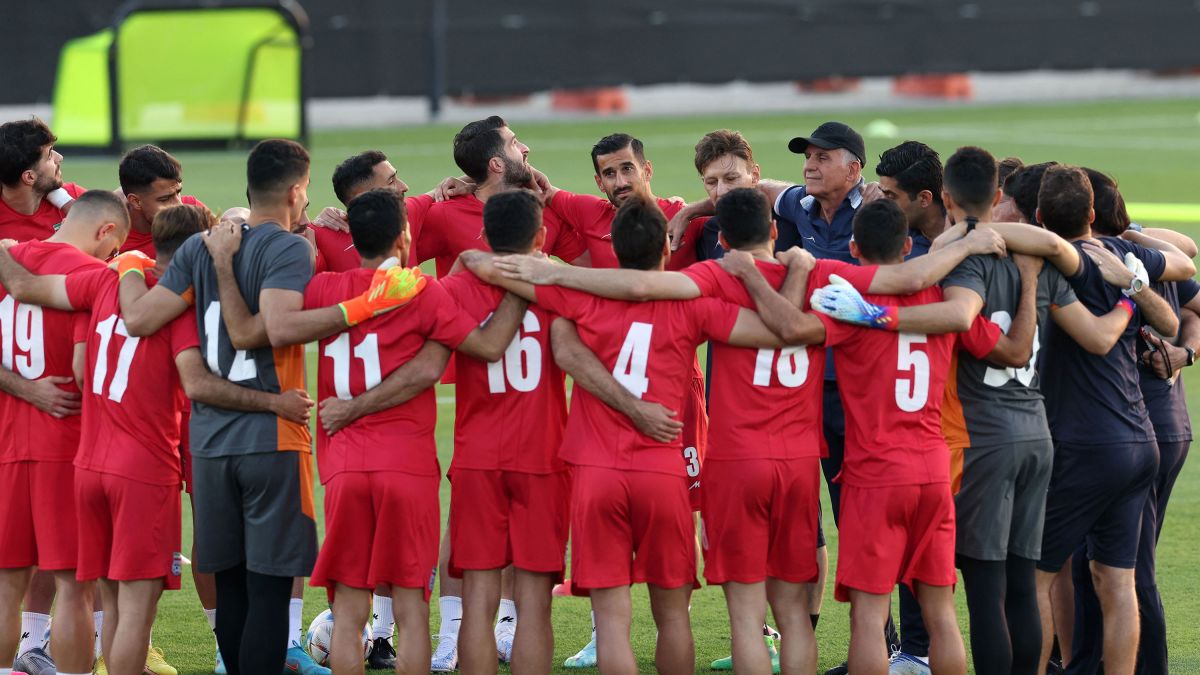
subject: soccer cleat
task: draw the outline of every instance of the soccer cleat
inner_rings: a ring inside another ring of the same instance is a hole
[[[226,667],[223,661],[223,658],[219,649],[216,650],[215,665],[213,671],[214,675],[228,675]]]
[[[287,653],[283,673],[285,675],[332,675],[332,671],[317,664],[307,652],[298,642],[292,641]]]
[[[102,656],[98,657],[93,671],[93,675],[108,675],[108,672]]]
[[[766,644],[771,661],[773,673],[780,673],[780,660],[779,653],[775,645],[775,639],[769,635],[765,635],[764,640]],[[715,660],[709,665],[712,670],[729,671],[733,669],[732,656],[728,656],[723,658]]]
[[[567,578],[561,583],[554,586],[552,590],[552,597],[568,597],[572,596],[572,584],[571,579]]]
[[[382,637],[373,639],[367,659],[368,668],[373,669],[380,669],[395,670],[396,652],[389,638]]]
[[[847,675],[849,671],[847,662],[844,662],[836,666],[825,671],[824,675]]]
[[[595,634],[593,630],[592,638],[587,645],[574,655],[566,659],[563,665],[567,668],[585,668],[596,667],[597,663],[597,658]]]
[[[931,675],[931,671],[928,664],[915,657],[897,650],[892,652],[889,661],[889,675]]]
[[[162,651],[154,646],[150,646],[147,655],[145,670],[156,675],[178,675],[178,670],[166,662]]]
[[[513,645],[515,637],[515,623],[513,617],[501,617],[494,629],[494,636],[497,647],[497,654],[500,661],[507,663],[511,662]]]
[[[56,675],[57,670],[53,661],[44,649],[40,648],[33,648],[20,655],[14,663],[13,670],[28,673],[28,675]]]
[[[439,635],[437,648],[432,655],[430,670],[432,672],[452,672],[456,670],[458,662],[457,647],[457,639],[451,636]]]

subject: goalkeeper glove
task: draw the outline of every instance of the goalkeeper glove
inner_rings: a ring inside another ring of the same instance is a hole
[[[146,274],[145,270],[155,267],[156,261],[137,250],[133,250],[121,254],[111,260],[108,265],[110,269],[117,271],[119,279],[123,279],[128,274],[133,273],[145,278]]]
[[[810,303],[814,310],[827,315],[842,322],[888,330],[898,330],[898,309],[894,306],[881,306],[867,302],[854,287],[838,275],[830,275],[830,284],[813,292]]]
[[[426,278],[418,268],[406,268],[385,264],[375,271],[369,288],[363,294],[339,304],[347,326],[354,326],[373,317],[407,304],[423,290],[427,282]]]

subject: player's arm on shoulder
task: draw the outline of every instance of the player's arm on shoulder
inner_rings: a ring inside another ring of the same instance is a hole
[[[174,359],[185,393],[189,399],[224,409],[252,412],[270,412],[280,417],[296,423],[307,423],[313,403],[304,389],[295,389],[276,394],[241,386],[211,373],[203,362],[199,349],[193,347],[180,351]]]
[[[924,334],[941,334],[967,331],[983,306],[983,300],[975,291],[961,287],[949,287],[944,290],[944,300],[921,305],[899,306],[897,313],[898,320],[897,329],[906,332]]]
[[[260,313],[270,345],[276,347],[309,343],[343,331],[347,326],[346,317],[338,304],[305,311],[303,293],[291,290],[266,288],[260,292],[259,301]]]
[[[1166,228],[1143,228],[1139,232],[1147,238],[1169,243],[1189,258],[1195,258],[1200,252],[1194,239],[1182,233]],[[1122,238],[1140,243],[1133,235],[1140,234],[1136,231],[1128,230],[1122,234]],[[1151,247],[1143,242],[1143,246]]]
[[[773,289],[758,269],[744,252],[732,251],[723,259],[723,266],[741,280],[757,306],[757,315],[747,310],[740,311],[729,343],[741,345],[737,340],[767,339],[759,331],[759,325],[763,326],[771,336],[785,344],[807,344],[823,342],[825,335],[824,326],[818,318],[800,309],[807,291],[807,279],[811,266],[811,256],[806,253],[802,256],[797,256],[797,261],[788,263],[788,274],[781,289],[789,298]],[[747,344],[741,346],[760,346]]]
[[[1083,243],[1084,253],[1095,263],[1105,282],[1122,289],[1126,297],[1138,307],[1144,321],[1165,337],[1173,337],[1178,329],[1178,317],[1170,305],[1148,285],[1149,280],[1142,260],[1136,253],[1127,253],[1124,262],[1104,246],[1092,241]],[[1141,290],[1131,294],[1127,289],[1133,289],[1135,280],[1140,280]]]
[[[233,256],[240,248],[242,229],[237,223],[217,225],[203,234],[203,241],[211,256],[217,282],[222,318],[232,345],[237,351],[265,347],[270,344],[262,315],[251,313],[239,286],[233,267]]]
[[[879,265],[867,291],[874,294],[908,295],[932,286],[948,275],[954,268],[971,255],[1005,254],[1004,239],[997,233],[988,229],[978,229],[936,250],[895,265]]]
[[[998,342],[988,355],[987,360],[1001,366],[1018,368],[1026,366],[1032,358],[1037,321],[1037,295],[1040,271],[1043,264],[1043,258],[1019,254],[1013,256],[1020,273],[1021,289],[1015,316],[1006,334],[1001,334]]]
[[[456,349],[485,362],[494,362],[502,358],[506,349],[520,326],[528,305],[528,301],[507,292],[486,323],[473,329]]]
[[[757,185],[757,189],[766,197],[773,208],[774,208],[780,195],[797,184],[773,179],[761,178]],[[697,214],[700,215],[711,215],[709,214]]]
[[[1120,303],[1106,314],[1099,316],[1095,315],[1080,302],[1073,302],[1064,306],[1051,306],[1051,319],[1083,349],[1092,354],[1102,356],[1111,351],[1125,330],[1132,315],[1129,309],[1122,307]]]
[[[503,288],[509,292],[531,302],[535,300],[535,289],[533,284],[508,277],[494,264],[495,255],[489,252],[474,250],[467,250],[460,255],[460,259],[470,271],[482,280],[493,285]]]
[[[686,275],[679,272],[667,272],[624,269],[595,269],[556,263],[544,256],[528,255],[496,256],[492,263],[507,278],[526,282],[536,285],[556,285],[586,292],[602,297],[632,301],[690,299],[700,297],[700,288]]]
[[[66,275],[38,275],[31,273],[11,256],[6,249],[0,247],[0,284],[19,302],[69,311],[73,309],[66,290]]]
[[[435,341],[428,340],[414,357],[393,371],[376,386],[348,400],[331,397],[322,400],[319,405],[319,420],[328,435],[334,434],[363,416],[403,404],[436,384],[444,371],[451,351]]]
[[[150,289],[146,287],[144,279],[134,274],[129,274],[119,282],[119,294],[122,319],[130,335],[134,337],[144,337],[154,333],[167,323],[187,310],[189,306],[187,301],[161,283]]]
[[[678,249],[689,226],[690,222],[696,218],[713,215],[715,211],[715,206],[710,199],[705,198],[685,205],[668,221],[667,230],[671,250],[674,251]]]
[[[679,436],[684,424],[676,418],[677,411],[672,411],[659,404],[640,400],[619,383],[594,354],[580,339],[573,322],[560,317],[555,319],[551,326],[551,343],[556,364],[571,376],[577,385],[582,387],[604,403],[627,417],[641,433],[660,442],[669,442]]]
[[[1196,269],[1192,259],[1171,242],[1166,240],[1150,236],[1143,232],[1138,232],[1127,230],[1121,237],[1145,248],[1156,250],[1163,255],[1165,266],[1161,275],[1151,281],[1181,281],[1195,277]]]

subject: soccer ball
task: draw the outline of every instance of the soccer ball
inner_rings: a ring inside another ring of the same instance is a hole
[[[334,619],[331,609],[326,609],[315,617],[308,629],[306,636],[306,648],[309,654],[318,665],[327,667],[332,649],[332,642]],[[363,660],[368,656],[371,644],[369,629],[365,624],[362,631],[363,653]]]

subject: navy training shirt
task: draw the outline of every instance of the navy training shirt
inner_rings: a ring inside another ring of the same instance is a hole
[[[1186,393],[1184,388],[1182,372],[1172,380],[1165,380],[1158,377],[1153,370],[1139,362],[1140,387],[1158,442],[1192,441],[1192,430],[1186,403]],[[1176,282],[1155,282],[1150,287],[1169,303],[1178,317],[1180,309],[1200,293],[1200,284],[1193,280]],[[1147,344],[1139,335],[1138,356],[1147,351]],[[1157,355],[1151,358],[1162,358]]]
[[[1140,313],[1135,310],[1134,316],[1114,347],[1104,356],[1093,355],[1082,348],[1064,331],[1052,323],[1042,364],[1042,385],[1051,432],[1056,443],[1105,445],[1154,441],[1155,435],[1143,398],[1136,358]],[[1121,290],[1105,282],[1097,265],[1082,250],[1082,241],[1071,242],[1079,252],[1080,267],[1068,280],[1081,303],[1094,314],[1102,315],[1112,310],[1122,296]],[[1151,279],[1159,279],[1165,268],[1165,259],[1161,253],[1118,238],[1102,237],[1098,240],[1122,259],[1126,252],[1132,252],[1143,261]]]

